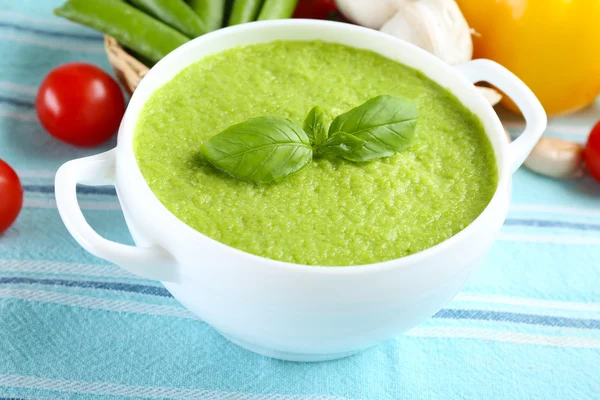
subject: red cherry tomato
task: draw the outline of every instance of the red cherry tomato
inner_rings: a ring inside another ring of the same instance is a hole
[[[0,161],[0,234],[4,233],[12,224],[16,219],[22,207],[23,199],[23,190],[19,178],[13,169],[8,164],[1,160]]]
[[[295,18],[318,19],[328,19],[331,14],[337,11],[337,7],[334,0],[300,0],[295,10],[293,17]]]
[[[585,161],[587,168],[592,176],[600,183],[600,120],[594,127],[591,132],[588,139],[585,149],[584,154]]]
[[[125,102],[119,85],[105,72],[94,65],[82,63],[69,63],[56,68],[49,73],[41,84],[36,100],[36,110],[40,121],[44,127],[50,134],[58,139],[76,146],[89,147],[98,145],[109,139],[117,130],[125,110]]]

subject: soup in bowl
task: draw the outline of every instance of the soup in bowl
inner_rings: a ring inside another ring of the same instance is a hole
[[[70,232],[86,250],[139,275],[161,281],[176,299],[230,340],[260,354],[289,360],[314,361],[343,357],[369,347],[408,329],[433,315],[457,294],[489,249],[506,216],[510,199],[512,172],[518,168],[545,128],[544,110],[530,90],[511,73],[491,61],[477,60],[454,68],[422,50],[385,34],[348,24],[301,20],[260,22],[224,29],[193,40],[167,56],[150,71],[133,95],[120,129],[116,150],[67,163],[57,173],[56,190],[58,209]],[[224,130],[252,118],[270,115],[300,126],[307,113],[316,105],[322,107],[327,122],[382,94],[402,98],[414,104],[418,113],[411,142],[396,154],[360,163],[336,157],[313,157],[305,168],[276,183],[247,182],[218,169],[202,155],[201,146]],[[75,183],[97,185],[114,184],[136,246],[126,246],[103,239],[88,226],[77,205]],[[472,84],[483,79],[499,87],[516,101],[528,122],[525,132],[509,146],[497,115]]]

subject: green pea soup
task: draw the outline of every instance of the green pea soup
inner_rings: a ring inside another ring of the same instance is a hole
[[[137,123],[134,140],[134,152],[141,172],[152,191],[165,207],[182,221],[203,234],[225,244],[259,256],[300,264],[324,266],[348,266],[375,263],[403,257],[431,247],[458,233],[479,216],[491,199],[497,186],[498,174],[493,150],[480,121],[449,92],[418,71],[372,52],[320,41],[307,42],[277,41],[231,49],[208,57],[186,68],[152,95],[144,106]],[[409,148],[391,157],[364,163],[354,163],[341,159],[315,158],[309,167],[281,182],[270,184],[254,184],[235,179],[215,169],[201,156],[200,144],[232,125],[257,116],[271,115],[287,118],[301,126],[308,111],[318,104],[333,118],[378,95],[389,95],[409,98],[416,104],[419,114],[414,138]]]

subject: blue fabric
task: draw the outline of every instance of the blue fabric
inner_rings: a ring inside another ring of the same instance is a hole
[[[88,61],[110,71],[99,34],[51,16],[51,10],[60,0],[0,0],[0,156],[19,172],[25,189],[25,206],[17,222],[0,240],[0,399],[94,399],[137,398],[282,400],[289,399],[600,399],[600,185],[588,178],[569,182],[552,181],[522,169],[515,174],[513,203],[509,217],[487,259],[462,293],[447,307],[430,320],[406,334],[359,355],[333,362],[302,364],[278,361],[255,355],[227,342],[206,324],[194,318],[157,283],[137,278],[86,253],[68,234],[57,213],[53,196],[53,174],[64,161],[113,148],[115,140],[91,151],[75,149],[52,139],[37,123],[33,104],[37,85],[51,68],[69,61]],[[81,189],[80,202],[89,221],[103,236],[131,244],[113,189]],[[574,116],[551,121],[547,135],[584,141],[592,124],[600,118],[599,104]],[[517,118],[505,115],[506,126],[516,133],[523,127]]]

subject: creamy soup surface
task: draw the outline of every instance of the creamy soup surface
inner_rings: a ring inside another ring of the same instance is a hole
[[[220,242],[256,255],[299,264],[329,266],[347,266],[374,263],[406,256],[434,246],[461,231],[483,211],[495,192],[498,176],[493,150],[479,120],[446,90],[415,70],[371,52],[332,43],[280,41],[231,49],[208,57],[188,67],[152,95],[144,107],[136,127],[134,149],[141,172],[155,195],[175,216],[198,231]],[[271,115],[285,117],[302,126],[304,118],[312,106],[319,105],[332,117],[345,112],[373,97],[383,94],[406,97],[415,102],[419,113],[414,140],[409,148],[391,157],[366,163],[354,163],[340,159],[317,158],[301,172],[279,183],[260,185],[237,180],[215,169],[202,158],[199,148],[204,141],[230,126],[258,116]]]

